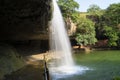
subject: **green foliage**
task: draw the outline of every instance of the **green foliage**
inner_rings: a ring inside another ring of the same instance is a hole
[[[106,24],[104,25],[108,25],[104,27],[105,33],[106,37],[107,35],[108,41],[108,45],[111,46],[118,46],[120,41],[119,42],[120,38],[120,35],[119,37],[120,31],[120,25],[119,27],[120,21],[120,3],[116,3],[118,4],[111,4],[106,10],[104,15],[102,15],[106,18],[105,22]]]
[[[105,24],[105,20],[104,22],[105,19],[103,15],[105,11],[106,10],[102,10],[98,5],[94,4],[90,5],[90,6],[87,10],[87,11],[89,15],[88,16],[95,24],[96,38],[100,40],[103,39],[105,39],[104,32],[103,28]]]
[[[78,21],[80,22],[76,25],[79,26],[77,28],[76,37],[76,41],[77,41],[79,45],[83,45],[94,44],[97,40],[95,37],[95,29],[94,24],[91,20],[87,19],[83,18],[85,19],[81,18],[82,19]]]
[[[99,8],[99,6],[95,5],[91,5],[89,9],[88,8],[88,13],[93,16],[93,19],[92,19],[95,23],[96,33],[97,31],[96,36],[99,40],[100,39],[108,39],[108,45],[111,46],[118,46],[120,42],[120,38],[119,33],[120,35],[119,31],[120,33],[120,13],[119,15],[120,11],[120,3],[116,3],[118,4],[112,4],[105,10],[104,11]]]
[[[76,12],[72,14],[71,17],[72,21],[77,24],[78,22],[79,24],[80,14],[77,12]]]
[[[105,26],[107,25],[106,18],[102,15],[100,16],[95,16],[97,17],[97,21],[95,22],[96,34],[97,39],[102,40],[102,39],[106,39],[104,27]]]
[[[98,15],[99,16],[103,14],[103,10],[98,6],[94,4],[93,5],[89,5],[91,6],[87,9],[87,12],[91,15]]]
[[[111,4],[106,10],[105,14],[104,15],[107,19],[109,21],[109,25],[112,26],[118,26],[118,25],[120,22],[120,3],[116,3],[118,4]]]
[[[77,12],[76,9],[79,8],[79,5],[76,1],[72,0],[58,0],[58,4],[61,10],[64,17],[66,18],[71,17],[73,13]]]
[[[105,36],[107,36],[109,40],[108,43],[109,46],[117,46],[117,40],[119,39],[118,32],[114,29],[113,28],[108,26],[104,26],[105,32],[106,30]]]

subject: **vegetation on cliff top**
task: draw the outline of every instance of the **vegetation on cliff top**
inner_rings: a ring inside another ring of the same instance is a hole
[[[63,16],[66,22],[68,18],[69,17],[74,23],[75,25],[76,23],[77,28],[75,29],[77,29],[75,34],[73,35],[75,36],[78,43],[79,44],[85,45],[96,44],[94,43],[98,40],[108,40],[107,45],[109,47],[119,47],[120,45],[120,13],[119,15],[120,11],[120,3],[111,4],[107,9],[103,10],[98,6],[96,4],[90,5],[90,6],[87,11],[86,13],[88,13],[84,17],[79,14],[81,13],[77,11],[77,9],[79,6],[79,5],[76,1],[72,0],[59,0],[58,3],[63,14]],[[88,32],[87,34],[85,33]],[[86,18],[88,19],[85,19]]]

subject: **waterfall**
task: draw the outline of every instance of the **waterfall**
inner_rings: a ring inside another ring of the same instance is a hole
[[[50,69],[50,74],[52,74],[54,78],[54,80],[58,80],[55,78],[59,78],[67,75],[73,74],[82,70],[79,69],[83,69],[81,68],[77,69],[79,68],[75,67],[74,62],[72,56],[71,47],[69,39],[65,28],[65,24],[61,13],[56,1],[57,0],[53,0],[53,4],[54,8],[52,22],[51,20],[50,33],[50,42],[51,52],[54,53],[54,56],[55,54],[57,59],[50,65],[49,71]]]
[[[61,13],[59,8],[56,2],[56,0],[53,0],[54,9],[53,14],[53,18],[51,22],[51,50],[53,50],[57,55],[58,53],[58,56],[62,57],[62,58],[59,63],[60,64],[66,66],[72,66],[74,64],[73,61],[71,54],[71,47],[69,39],[65,28],[65,24]]]

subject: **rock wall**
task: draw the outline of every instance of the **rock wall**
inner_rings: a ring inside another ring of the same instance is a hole
[[[48,29],[49,21],[51,20],[52,8],[52,1],[50,0],[0,0],[0,80],[2,79],[5,74],[10,74],[10,73],[19,69],[24,66],[23,60],[18,56],[15,54],[22,54],[27,55],[27,53],[32,54],[38,52],[42,52],[48,50],[49,43],[48,39],[49,37],[48,33]],[[12,45],[15,48],[11,48]]]
[[[0,40],[11,40],[11,39],[15,40],[18,39],[16,40],[26,39],[30,40],[31,39],[42,39],[47,37],[49,36],[45,36],[48,32],[48,28],[49,22],[51,18],[52,10],[52,1],[50,0],[0,0]]]
[[[10,74],[12,72],[17,70],[21,68],[25,65],[24,60],[17,52],[16,49],[11,46],[6,44],[0,43],[0,80],[4,80],[3,79],[6,74]]]

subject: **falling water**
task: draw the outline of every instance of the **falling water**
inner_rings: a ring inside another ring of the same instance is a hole
[[[52,40],[51,44],[52,43],[51,49],[55,51],[56,54],[57,52],[58,56],[62,57],[62,58],[59,63],[60,64],[66,66],[72,66],[74,64],[73,61],[71,54],[71,49],[70,42],[68,38],[68,36],[65,29],[65,24],[63,20],[63,18],[61,14],[60,10],[56,2],[56,0],[53,0],[54,7],[53,18],[51,24],[52,35],[51,36]]]
[[[53,0],[54,9],[53,14],[53,18],[51,22],[50,33],[51,33],[50,36],[51,49],[52,53],[55,53],[54,56],[55,54],[58,60],[53,63],[50,68],[51,75],[52,73],[55,77],[55,74],[57,77],[57,74],[60,78],[60,75],[64,76],[68,74],[69,76],[69,74],[73,74],[77,72],[79,72],[79,70],[82,71],[80,70],[84,68],[81,68],[75,67],[74,64],[72,57],[71,51],[71,47],[69,39],[65,28],[65,24],[59,8],[57,4],[56,0]]]

